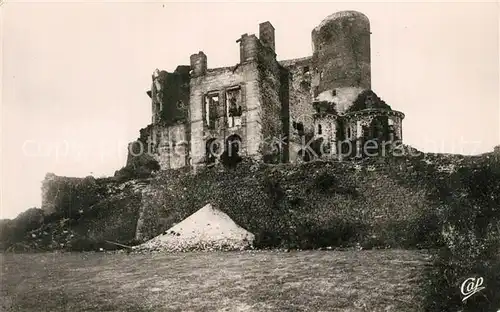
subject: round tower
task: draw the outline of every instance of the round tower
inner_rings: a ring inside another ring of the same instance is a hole
[[[355,11],[341,11],[333,14],[324,19],[312,32],[313,56],[316,78],[316,93],[318,94],[327,90],[334,90],[338,88],[346,88],[353,87],[365,89],[371,89],[370,39],[370,23],[368,18],[362,13]]]

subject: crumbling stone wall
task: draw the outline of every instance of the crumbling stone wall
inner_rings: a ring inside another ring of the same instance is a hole
[[[42,183],[41,191],[42,193],[41,209],[43,210],[45,214],[50,214],[56,212],[56,208],[58,199],[63,195],[60,190],[68,185],[73,185],[78,184],[82,180],[81,178],[67,177],[59,177],[52,173],[47,173]]]
[[[144,180],[135,180],[120,184],[116,186],[117,192],[106,197],[94,205],[91,210],[81,216],[77,226],[73,226],[72,229],[77,237],[83,237],[91,241],[102,242],[107,240],[128,245],[135,239],[137,224],[139,218],[142,199],[142,191],[150,182],[146,179]]]
[[[153,140],[154,147],[152,156],[157,160],[162,170],[167,169],[177,169],[189,165],[189,150],[190,134],[188,124],[181,123],[167,127],[157,126],[154,131],[152,140]]]
[[[161,168],[158,162],[157,148],[155,137],[156,130],[163,127],[162,126],[151,124],[140,130],[140,135],[138,139],[128,144],[127,157],[126,165],[115,172],[114,177],[119,180],[122,181],[138,178],[144,178],[149,177],[152,171],[160,170]]]
[[[263,46],[255,35],[244,34],[240,39],[240,63],[233,67],[210,69],[198,68],[191,78],[190,87],[191,136],[191,151],[192,165],[196,166],[205,163],[206,141],[213,139],[219,140],[219,144],[224,147],[229,137],[237,136],[241,138],[241,144],[239,154],[257,159],[262,159],[262,145],[265,136],[270,137],[279,137],[282,132],[281,114],[282,110],[281,102],[280,77],[281,73],[279,65],[275,59],[275,54],[269,46]],[[228,120],[228,92],[235,89],[239,89],[242,109],[241,124],[237,125],[229,125]],[[207,125],[207,110],[205,106],[205,97],[211,94],[217,95],[218,103],[215,109],[216,119],[213,125]],[[206,58],[203,53],[190,56],[194,67],[206,66],[206,62],[197,62],[198,58]],[[262,118],[267,118],[265,122]]]
[[[262,131],[261,153],[265,161],[277,163],[281,162],[286,152],[287,146],[282,143],[283,137],[288,133],[283,133],[282,103],[281,84],[281,66],[276,60],[276,56],[274,52],[271,48],[265,46],[259,45],[259,53],[258,58],[260,99],[262,115],[261,119]]]
[[[106,196],[107,191],[105,186],[107,182],[102,179],[96,179],[91,176],[83,178],[78,178],[58,176],[49,172],[42,183],[42,209],[46,215],[56,213],[66,217],[70,217],[81,213]]]
[[[154,162],[158,162],[158,169],[164,170],[180,168],[189,165],[189,158],[190,126],[186,123],[179,123],[168,126],[161,124],[151,124],[140,130],[140,136],[136,141],[129,143],[127,161],[125,167],[132,168],[136,168]],[[156,170],[153,165],[151,169]]]
[[[46,195],[43,202],[54,205],[54,213],[30,213],[27,220],[22,215],[14,220],[15,230],[24,230],[20,233],[6,233],[9,237],[1,237],[0,243],[16,244],[16,237],[24,241],[18,246],[11,246],[16,250],[20,247],[24,250],[52,250],[63,249],[73,251],[108,249],[115,249],[116,245],[106,243],[106,241],[118,242],[127,245],[133,244],[138,220],[140,216],[142,189],[148,185],[148,179],[137,179],[121,183],[112,178],[94,179],[92,184],[90,178],[81,179],[61,177],[50,174],[44,183]],[[94,187],[88,187],[94,183]]]
[[[302,58],[282,61],[279,62],[288,72],[287,76],[289,88],[289,123],[288,127],[289,145],[289,160],[294,163],[297,159],[302,144],[302,140],[307,138],[306,142],[314,135],[314,109],[312,105],[312,91],[311,87],[312,79],[312,70],[311,57]]]
[[[135,161],[137,157],[139,157],[143,154],[147,153],[149,151],[153,151],[154,146],[151,139],[154,133],[155,125],[151,124],[146,127],[139,130],[140,134],[138,139],[134,141],[129,143],[128,148],[127,158],[126,165],[127,167],[132,166]]]
[[[190,123],[191,133],[190,156],[193,165],[205,164],[205,145],[208,139],[217,139],[222,147],[224,142],[230,135],[236,134],[242,138],[242,146],[239,153],[250,155],[255,153],[256,148],[249,144],[252,138],[249,138],[255,131],[248,132],[248,128],[255,122],[255,115],[251,110],[255,108],[252,105],[258,94],[258,89],[256,88],[257,78],[257,66],[252,63],[230,67],[211,69],[207,70],[205,75],[191,78],[191,88],[190,103],[191,119]],[[226,111],[226,91],[231,88],[240,87],[242,114],[241,118],[242,122],[240,127],[227,128]],[[218,107],[216,108],[215,127],[210,130],[206,124],[205,97],[209,93],[218,94]]]
[[[351,154],[347,154],[343,150],[343,154],[347,156],[362,156],[377,153],[380,155],[387,155],[391,148],[392,143],[399,141],[402,135],[401,128],[401,121],[404,117],[404,113],[383,109],[366,109],[351,112],[343,116],[342,130],[343,136],[342,140],[347,140],[352,142],[351,147],[352,147]]]
[[[185,123],[188,118],[188,108],[187,104],[189,101],[189,82],[190,76],[189,74],[190,66],[178,66],[174,72],[170,73],[166,71],[160,71],[153,75],[153,81],[151,89],[148,93],[152,100],[153,123],[157,124],[161,124],[165,126],[169,126],[180,123]]]
[[[320,139],[325,142],[323,144],[319,146],[318,157],[334,157],[337,153],[337,117],[333,115],[325,115],[323,116],[318,116],[315,120],[315,139]]]

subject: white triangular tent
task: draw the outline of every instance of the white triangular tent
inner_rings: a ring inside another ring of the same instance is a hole
[[[208,204],[160,235],[134,248],[139,250],[178,251],[199,250],[242,250],[252,246],[254,235],[238,225],[225,213]]]

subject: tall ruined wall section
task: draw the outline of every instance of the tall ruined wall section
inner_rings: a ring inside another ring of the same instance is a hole
[[[264,69],[261,62],[263,58],[261,54],[263,50],[262,44],[255,34],[243,34],[238,41],[240,44],[240,67],[244,67],[244,77],[245,81],[244,94],[246,106],[246,117],[244,118],[247,133],[246,140],[242,145],[246,146],[247,156],[256,159],[262,159],[262,143],[264,139],[263,130],[264,127],[262,118],[265,118],[263,108],[261,86],[262,77],[261,73]]]
[[[275,52],[267,46],[259,45],[258,63],[259,71],[259,82],[261,110],[262,117],[261,118],[262,132],[261,137],[262,141],[261,146],[261,152],[266,162],[281,162],[286,152],[288,146],[281,143],[285,134],[283,124],[282,98],[281,87],[281,66],[276,60]]]
[[[189,104],[190,114],[191,141],[190,148],[191,164],[195,166],[205,164],[206,144],[209,140],[216,140],[222,147],[227,138],[232,135],[238,135],[242,140],[241,155],[254,156],[258,154],[260,126],[260,115],[258,102],[259,94],[257,62],[249,57],[236,66],[210,69],[196,67],[200,66],[206,66],[206,56],[201,52],[190,57],[194,68],[190,83],[190,100]],[[228,121],[228,95],[231,91],[239,93],[239,103],[242,111],[240,125],[230,125]],[[249,51],[254,51],[254,38],[247,35],[239,45]],[[216,98],[215,106],[212,111],[207,111],[205,104],[208,96]],[[197,61],[201,58],[204,62]]]
[[[217,140],[225,149],[227,142],[238,136],[241,140],[238,154],[258,160],[282,162],[279,149],[270,148],[272,140],[279,142],[283,132],[282,114],[283,116],[281,82],[282,68],[276,60],[276,55],[274,51],[274,29],[269,22],[260,24],[260,39],[254,34],[244,34],[238,39],[240,54],[240,63],[233,67],[207,69],[207,56],[202,52],[190,56],[192,71],[190,86],[191,140],[191,150],[192,164],[196,166],[204,163],[206,159],[207,144],[212,140]],[[235,109],[240,110],[236,114]]]
[[[140,130],[140,135],[137,140],[129,144],[126,168],[134,170],[138,167],[143,166],[149,167],[146,171],[161,169],[173,169],[183,167],[189,165],[189,152],[190,128],[188,127],[189,113],[189,94],[190,66],[178,66],[173,73],[156,70],[153,74],[151,88],[147,93],[151,99],[152,111],[152,123],[146,127]]]
[[[302,140],[313,136],[314,130],[314,122],[313,118],[314,110],[312,103],[312,57],[304,57],[304,58],[281,61],[280,64],[286,69],[286,75],[282,78],[287,80],[288,85],[289,119],[287,130],[289,137],[289,159],[292,163],[296,160]]]
[[[153,74],[153,80],[150,91],[148,93],[152,100],[152,104],[153,124],[162,124],[165,126],[169,126],[180,123],[185,123],[188,119],[188,107],[187,103],[189,102],[189,76],[190,66],[179,66],[171,73],[164,71],[156,71]]]

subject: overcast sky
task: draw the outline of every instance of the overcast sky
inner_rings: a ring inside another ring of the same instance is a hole
[[[189,56],[202,50],[208,55],[208,67],[235,65],[239,59],[239,47],[236,41],[243,33],[258,33],[258,23],[269,20],[276,29],[276,51],[280,60],[311,55],[311,31],[328,15],[340,10],[353,9],[365,13],[371,22],[372,89],[394,109],[404,111],[403,134],[404,142],[424,151],[474,154],[489,151],[499,143],[499,11],[497,3],[350,3],[271,3],[139,3],[29,2],[8,2],[2,5],[2,175],[1,217],[15,217],[18,213],[31,207],[40,207],[41,197],[40,190],[41,182],[47,172],[69,176],[109,176],[125,164],[127,143],[137,138],[139,129],[151,122],[151,107],[146,93],[151,83],[151,75],[156,68],[172,71],[179,64],[189,64]]]

